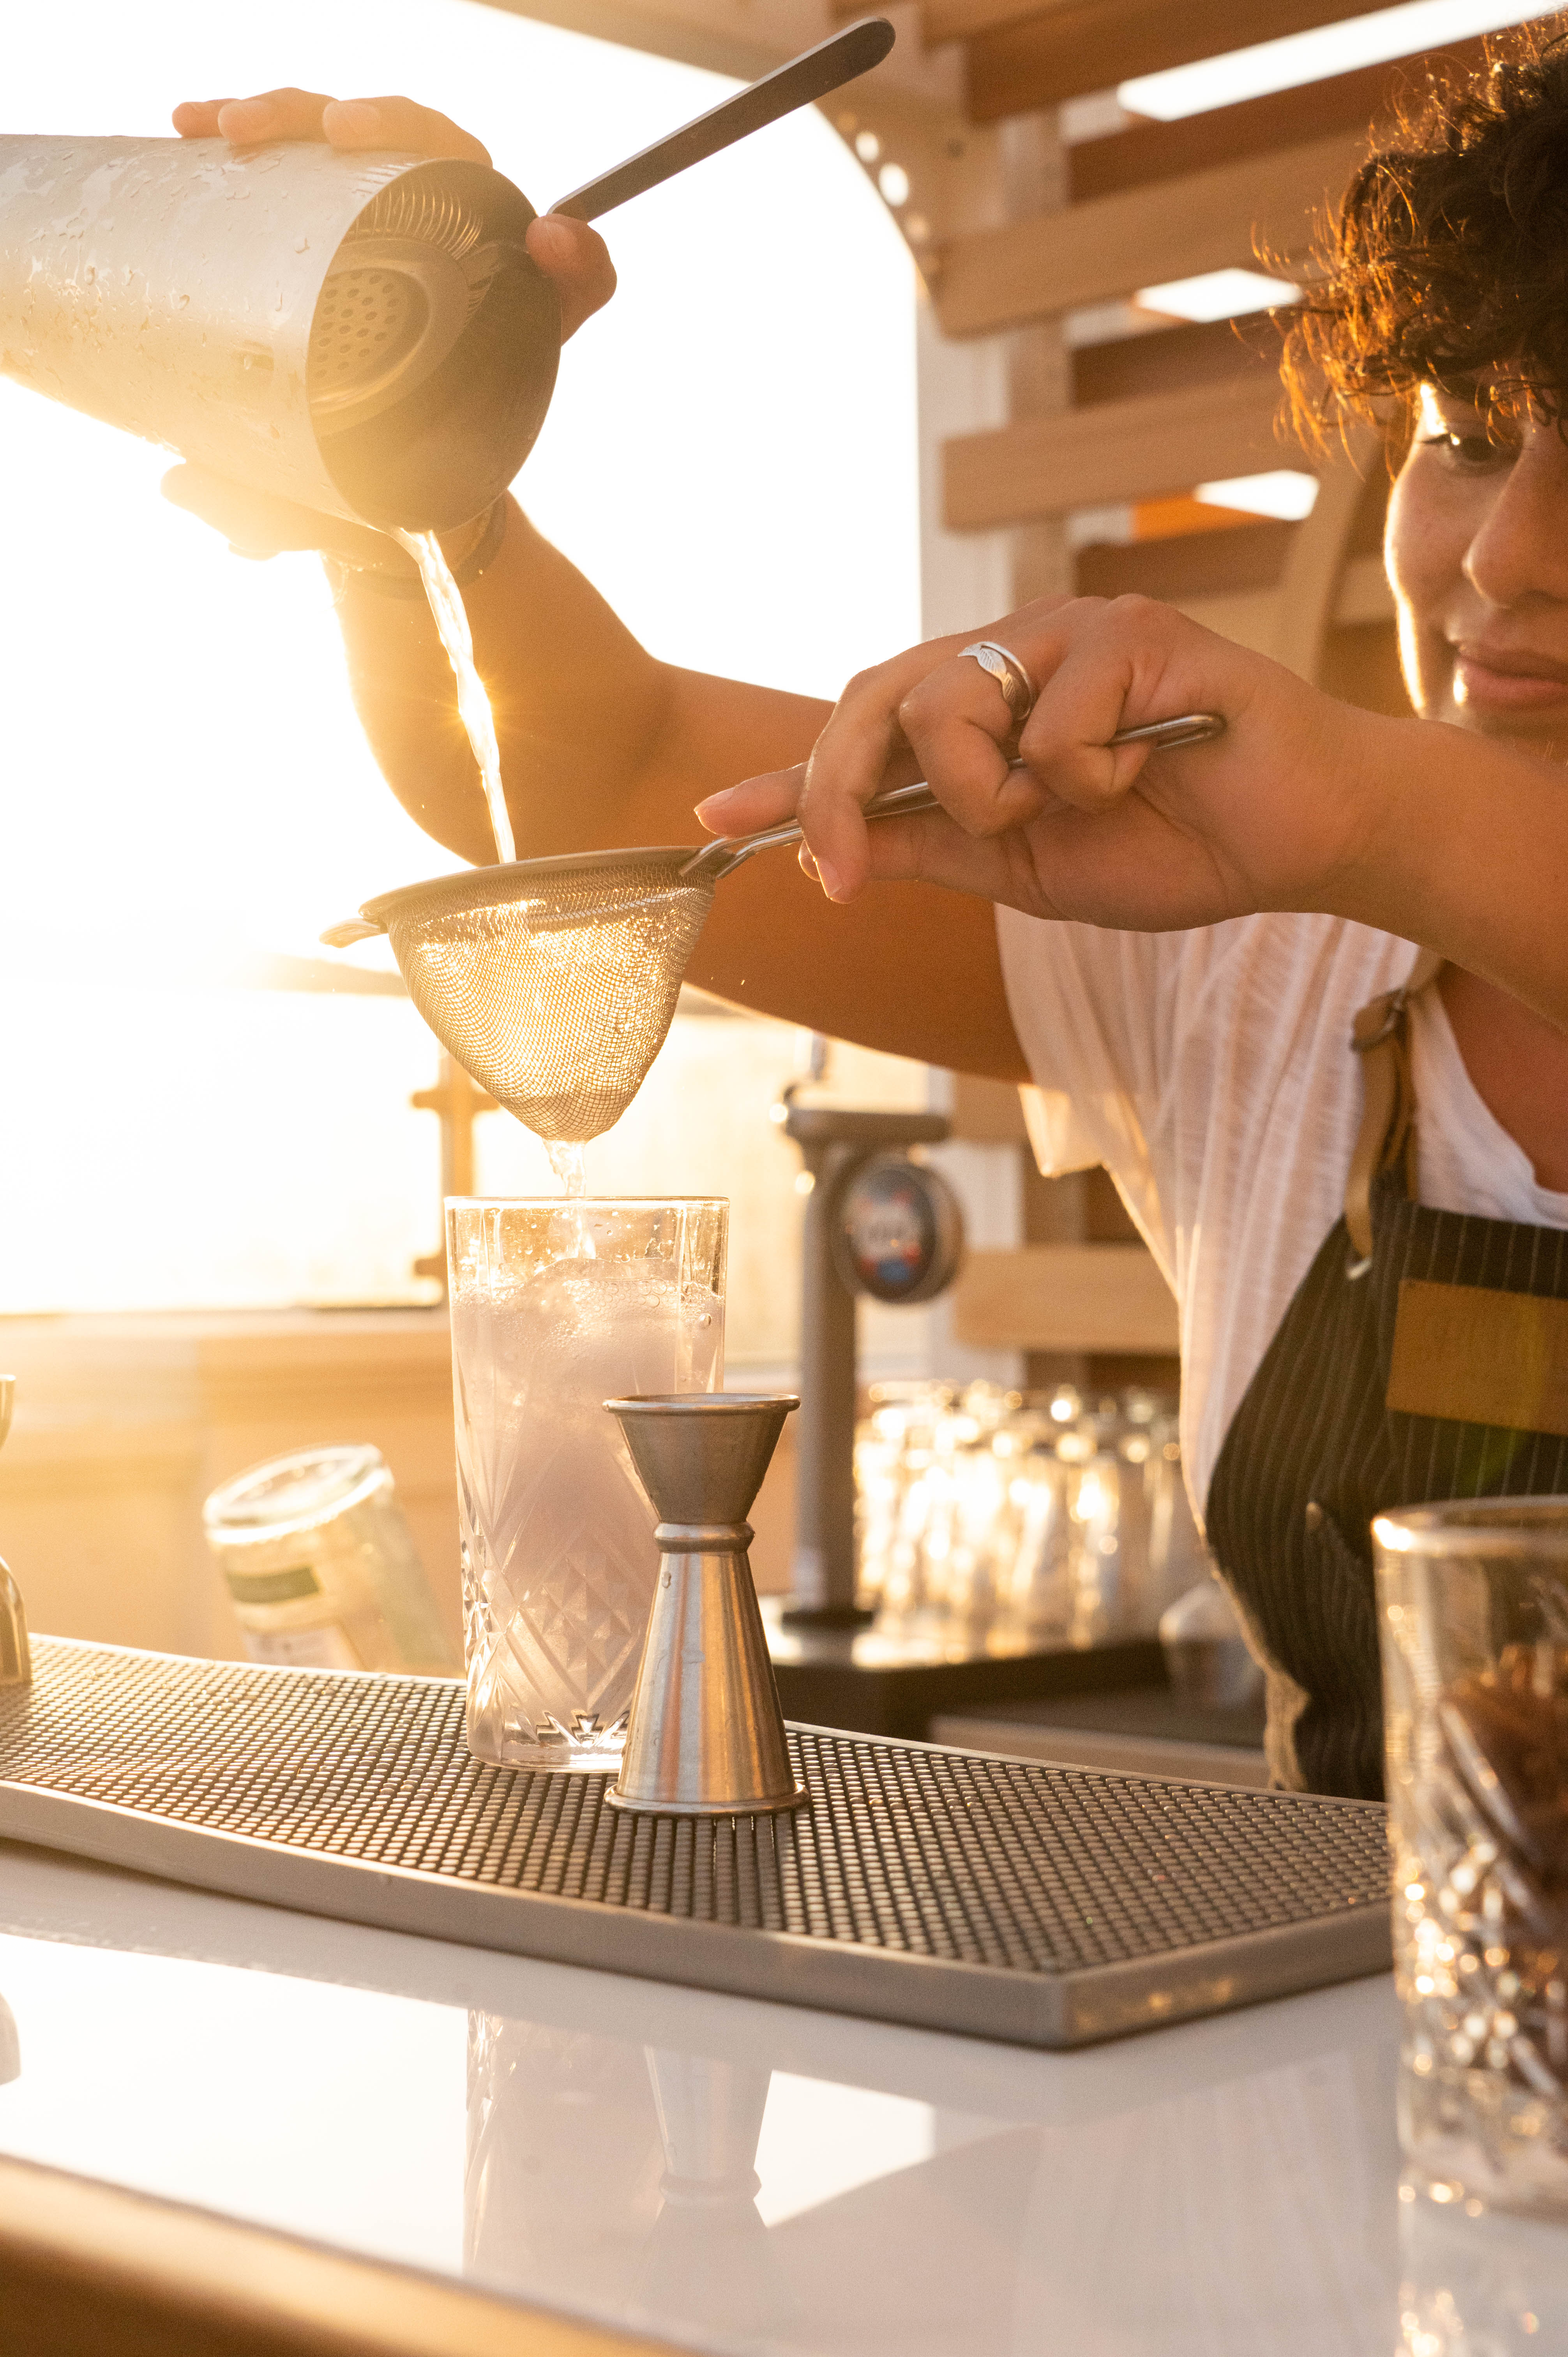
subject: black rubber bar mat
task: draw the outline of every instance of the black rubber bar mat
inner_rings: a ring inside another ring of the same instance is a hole
[[[696,1822],[625,1815],[605,1806],[603,1778],[493,1770],[466,1752],[459,1682],[215,1663],[39,1637],[32,1686],[0,1689],[0,1834],[196,1886],[327,1916],[660,1980],[1030,2045],[1072,2046],[1387,1968],[1391,1954],[1389,1862],[1380,1806],[1040,1765],[808,1727],[790,1729],[790,1747],[811,1803],[792,1816]]]

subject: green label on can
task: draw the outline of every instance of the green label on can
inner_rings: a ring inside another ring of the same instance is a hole
[[[273,1572],[251,1573],[231,1570],[224,1573],[230,1592],[236,1604],[247,1606],[267,1606],[277,1605],[322,1593],[321,1584],[310,1565],[302,1565]]]

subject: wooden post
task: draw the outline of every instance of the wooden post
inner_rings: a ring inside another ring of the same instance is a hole
[[[480,1090],[464,1068],[445,1049],[440,1058],[440,1078],[436,1086],[414,1092],[410,1101],[413,1109],[433,1111],[440,1116],[442,1130],[442,1197],[471,1195],[475,1189],[474,1124],[479,1115],[499,1109],[498,1100]],[[444,1244],[436,1253],[418,1257],[413,1265],[413,1275],[435,1278],[446,1292],[446,1259]]]

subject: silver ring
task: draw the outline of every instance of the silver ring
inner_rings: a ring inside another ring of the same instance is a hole
[[[1021,731],[1037,698],[1037,691],[1026,669],[1015,655],[994,641],[977,641],[961,650],[960,656],[972,658],[998,684],[1013,721],[1013,735]]]

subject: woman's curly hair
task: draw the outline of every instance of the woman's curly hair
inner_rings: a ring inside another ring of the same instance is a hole
[[[1300,305],[1284,317],[1283,380],[1296,432],[1319,447],[1345,413],[1380,420],[1394,440],[1403,438],[1419,388],[1427,382],[1477,397],[1497,427],[1527,410],[1562,421],[1568,411],[1568,24],[1560,16],[1487,42],[1485,66],[1461,78],[1434,76],[1404,102],[1389,143],[1359,169],[1335,215],[1319,226],[1313,278]]]

